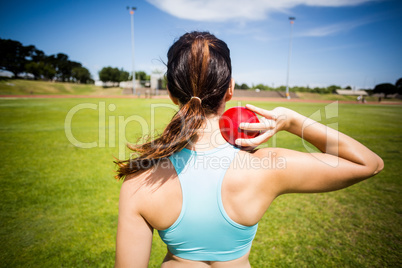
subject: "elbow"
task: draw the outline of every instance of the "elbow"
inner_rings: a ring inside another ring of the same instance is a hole
[[[371,159],[371,161],[365,165],[361,166],[363,167],[362,174],[361,173],[363,179],[367,179],[376,175],[382,171],[384,167],[384,162],[379,156],[375,155],[375,159]]]
[[[384,161],[377,155],[375,155],[375,159],[373,159],[373,160],[370,164],[366,166],[367,170],[367,173],[368,177],[371,177],[376,175],[381,172],[384,168]]]
[[[378,156],[377,162],[377,166],[373,173],[373,175],[375,175],[379,173],[383,170],[384,166],[384,162],[378,155],[377,158]]]

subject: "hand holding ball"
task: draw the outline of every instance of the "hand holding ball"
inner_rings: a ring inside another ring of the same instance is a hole
[[[255,113],[249,110],[244,107],[233,107],[224,112],[222,116],[219,121],[219,125],[221,133],[225,140],[229,143],[236,146],[235,141],[240,138],[243,139],[250,139],[256,137],[261,133],[258,131],[250,131],[244,130],[239,128],[240,123],[258,123],[260,122],[258,118]],[[248,148],[242,148],[245,149],[250,149]]]

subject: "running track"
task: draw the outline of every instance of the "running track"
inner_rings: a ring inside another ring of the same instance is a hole
[[[122,98],[129,99],[135,99],[139,97],[132,95],[0,95],[0,99],[24,99],[29,98],[27,99],[58,98],[108,98],[112,99],[115,98],[124,99]],[[232,101],[233,100],[238,101],[247,101],[270,102],[289,102],[312,103],[331,103],[335,100],[320,100],[292,99],[288,100],[283,98],[272,98],[250,97],[233,97]],[[366,102],[366,104],[387,105],[402,105],[402,102],[381,101],[383,102]],[[168,95],[162,95],[158,96],[152,96],[152,98],[157,99],[168,99]],[[340,103],[344,103],[364,105],[355,101],[338,101]]]

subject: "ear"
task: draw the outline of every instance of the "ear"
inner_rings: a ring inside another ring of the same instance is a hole
[[[230,85],[226,93],[224,98],[225,100],[225,102],[227,102],[231,100],[233,96],[234,93],[235,81],[232,77]]]
[[[168,88],[167,89],[168,95],[169,97],[175,105],[179,105],[179,101],[176,97],[172,96]]]

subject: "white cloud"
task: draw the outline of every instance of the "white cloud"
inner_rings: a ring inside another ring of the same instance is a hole
[[[344,22],[334,24],[321,27],[314,28],[300,33],[298,36],[315,37],[320,37],[325,36],[334,35],[341,32],[346,32],[361,26],[374,22],[378,20],[378,18],[377,18],[371,17],[373,18],[367,18],[354,21]]]
[[[266,18],[270,13],[277,12],[285,12],[294,7],[300,5],[314,6],[331,7],[350,6],[362,4],[367,2],[380,1],[378,0],[146,0],[150,3],[173,16],[184,19],[199,21],[221,21],[245,19],[246,20],[260,20]]]

